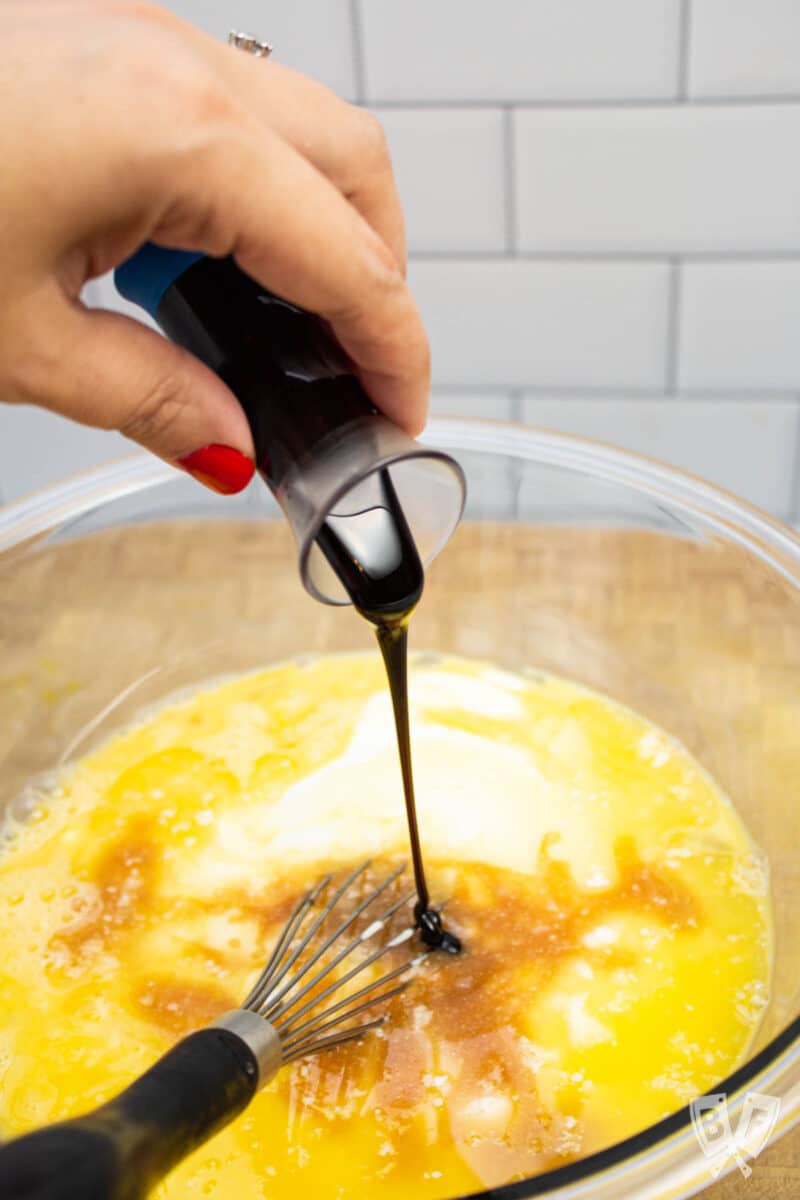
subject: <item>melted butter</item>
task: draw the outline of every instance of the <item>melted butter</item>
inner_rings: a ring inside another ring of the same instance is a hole
[[[710,1089],[743,1059],[766,1002],[771,948],[766,873],[735,812],[687,752],[639,717],[561,679],[527,680],[463,661],[417,661],[412,668],[411,705],[419,810],[434,900],[447,901],[447,921],[468,947],[458,959],[434,954],[391,1008],[388,1026],[358,1046],[348,1046],[288,1067],[236,1122],[175,1171],[156,1194],[169,1200],[202,1196],[258,1200],[297,1196],[452,1196],[556,1167],[632,1133]],[[375,853],[374,879],[405,852],[405,827],[391,713],[379,664],[372,658],[332,657],[233,680],[160,711],[76,764],[38,804],[34,821],[12,828],[0,864],[0,1127],[7,1135],[81,1111],[110,1097],[181,1035],[242,1000],[299,891],[326,869]]]

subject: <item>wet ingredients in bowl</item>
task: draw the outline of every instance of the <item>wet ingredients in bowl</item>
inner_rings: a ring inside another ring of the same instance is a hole
[[[772,934],[765,867],[734,810],[688,752],[643,719],[595,694],[553,677],[519,677],[463,660],[416,659],[411,666],[411,700],[419,811],[435,900],[446,903],[447,922],[467,947],[460,956],[431,955],[376,1035],[286,1068],[238,1120],[176,1170],[155,1194],[173,1200],[206,1197],[269,1200],[309,1193],[322,1197],[452,1197],[557,1167],[635,1132],[710,1089],[744,1059],[767,999]],[[372,856],[376,875],[404,855],[406,832],[391,713],[380,664],[371,656],[330,656],[229,681],[158,711],[68,769],[24,823],[9,827],[0,860],[0,1132],[10,1135],[92,1107],[115,1093],[183,1034],[236,1004],[248,988],[293,900],[322,870]]]

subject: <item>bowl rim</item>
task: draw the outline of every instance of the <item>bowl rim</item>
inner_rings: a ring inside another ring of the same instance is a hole
[[[704,524],[757,555],[800,590],[800,532],[721,488],[679,468],[600,441],[513,422],[479,418],[433,417],[419,440],[424,447],[511,457],[588,474],[670,503],[671,507],[702,518]],[[691,1106],[686,1106],[635,1134],[600,1151],[530,1178],[469,1194],[461,1200],[519,1200],[557,1193],[562,1200],[602,1200],[631,1195],[630,1165],[635,1158],[640,1183],[651,1189],[634,1193],[654,1200],[668,1185],[670,1197],[690,1196],[711,1182],[707,1162],[693,1133]],[[109,503],[182,478],[170,464],[142,451],[69,476],[0,508],[0,554]],[[800,1014],[744,1064],[714,1086],[727,1095],[730,1118],[736,1117],[753,1085],[779,1088],[782,1100],[788,1100],[772,1138],[780,1136],[800,1119],[800,1090],[795,1081],[800,1075]],[[733,1158],[718,1177],[736,1168]]]
[[[515,422],[485,418],[433,417],[418,440],[425,449],[447,449],[509,457],[586,473],[608,482],[625,486],[690,513],[701,513],[706,524],[765,558],[765,542],[773,552],[768,555],[771,565],[793,583],[800,580],[800,531],[734,494],[691,473],[653,458],[598,440]],[[46,533],[54,524],[76,518],[104,504],[182,477],[176,467],[142,450],[70,475],[62,481],[40,488],[0,507],[0,553],[30,538]]]

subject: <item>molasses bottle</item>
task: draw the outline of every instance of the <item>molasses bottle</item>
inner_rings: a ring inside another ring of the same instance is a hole
[[[354,603],[365,612],[412,603],[422,587],[421,569],[447,542],[460,518],[465,494],[463,471],[453,459],[410,438],[374,407],[325,321],[264,290],[229,258],[219,259],[147,245],[115,271],[118,292],[147,311],[170,339],[190,351],[221,377],[241,403],[250,423],[256,451],[256,467],[286,514],[298,541],[301,577],[307,590],[317,599],[330,604]]]

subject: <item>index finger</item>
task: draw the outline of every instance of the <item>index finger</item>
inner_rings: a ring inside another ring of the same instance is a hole
[[[377,407],[413,435],[424,427],[429,391],[429,349],[422,322],[401,270],[387,245],[327,178],[289,144],[243,109],[183,154],[179,172],[167,162],[164,177],[157,181],[160,213],[166,213],[149,236],[163,244],[220,255],[232,253],[245,271],[277,294],[328,319]],[[172,195],[172,203],[164,205],[164,193]]]
[[[345,101],[319,82],[272,59],[256,58],[218,41],[189,23],[180,22],[183,32],[245,107],[268,127],[278,133],[334,183],[389,246],[404,274],[406,263],[406,247],[403,215],[386,140],[380,122],[369,113]]]

